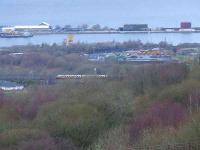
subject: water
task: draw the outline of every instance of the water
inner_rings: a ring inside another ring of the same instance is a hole
[[[149,24],[149,27],[179,27],[180,21],[191,21],[195,27],[200,25],[200,15],[199,10],[200,0],[184,0],[180,1],[170,0],[148,0],[150,1],[142,0],[0,0],[0,25],[25,25],[38,24],[43,21],[47,22],[54,26],[57,25],[63,25],[70,24],[75,27],[85,23],[90,25],[99,24],[103,26],[107,26],[116,28],[127,23],[145,23]],[[171,43],[200,42],[200,34],[134,34],[130,35],[76,35],[76,41],[87,42],[95,42],[110,41],[114,40],[118,41],[135,40],[140,40],[146,42],[157,42],[165,40]],[[61,43],[67,35],[45,35],[43,36],[38,36],[28,39],[0,39],[0,46],[22,45],[30,43],[34,44],[47,43]]]
[[[100,42],[104,42],[113,41],[122,42],[130,40],[141,40],[141,41],[146,43],[147,42],[159,43],[161,41],[167,41],[167,42],[175,45],[181,43],[200,43],[200,33],[150,33],[152,34],[144,33],[140,33],[135,34],[84,34],[74,35],[74,42],[82,42],[89,43]],[[35,36],[31,38],[27,38],[7,39],[0,39],[0,47],[7,47],[15,45],[19,45],[36,44],[43,44],[41,43],[54,44],[52,43],[62,44],[67,35],[62,34],[64,35],[45,35]]]

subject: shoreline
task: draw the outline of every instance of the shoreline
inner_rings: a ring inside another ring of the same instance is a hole
[[[165,34],[174,33],[186,34],[195,33],[200,33],[200,31],[72,31],[60,32],[56,32],[52,31],[50,32],[32,32],[33,35],[51,35],[55,34],[53,35],[58,34],[152,34],[159,33],[157,34],[162,33],[167,33]]]

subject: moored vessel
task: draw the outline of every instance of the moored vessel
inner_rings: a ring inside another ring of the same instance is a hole
[[[33,34],[32,34],[28,32],[21,33],[17,32],[10,33],[6,33],[2,32],[4,33],[0,33],[0,38],[26,38],[33,37]]]

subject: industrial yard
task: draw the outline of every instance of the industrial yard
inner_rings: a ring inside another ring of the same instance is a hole
[[[175,55],[176,54],[171,51],[167,50],[154,49],[152,50],[128,50],[123,52],[113,53],[103,53],[89,54],[88,56],[88,60],[91,61],[102,62],[108,60],[114,60],[120,62],[133,62],[137,63],[147,62],[151,63],[152,62],[169,62],[176,61]]]

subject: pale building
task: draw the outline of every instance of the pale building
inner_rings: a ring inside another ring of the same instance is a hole
[[[19,31],[24,32],[40,32],[49,31],[51,30],[51,26],[47,23],[45,22],[40,23],[42,24],[36,25],[24,25],[9,27],[4,27],[2,28],[2,32],[12,32],[17,31],[21,32]]]

